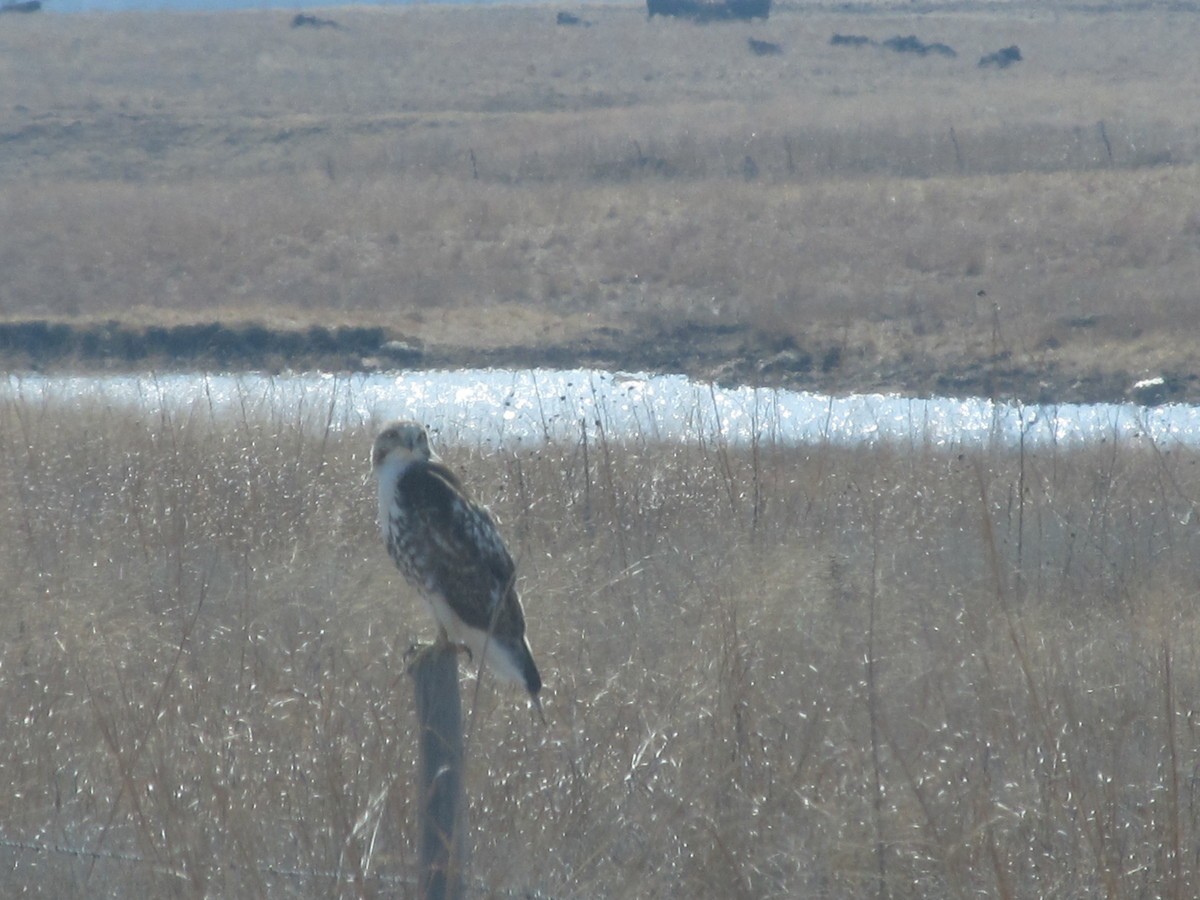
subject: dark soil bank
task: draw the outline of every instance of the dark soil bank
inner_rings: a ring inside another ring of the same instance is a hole
[[[364,355],[378,355],[387,341],[382,327],[311,327],[301,330],[274,330],[255,324],[229,326],[219,323],[210,323],[137,327],[115,322],[78,326],[63,322],[33,321],[0,323],[0,357],[10,369],[102,368],[118,370],[150,366],[170,368],[316,368],[361,369]],[[397,359],[398,364],[417,361],[419,354],[409,354],[409,360]],[[398,345],[394,348],[399,358],[405,356]]]
[[[585,367],[632,371],[674,372],[727,384],[750,384],[843,394],[854,392],[895,392],[916,396],[988,396],[1032,402],[1116,402],[1128,400],[1149,404],[1200,400],[1200,380],[1190,373],[1168,373],[1139,386],[1137,374],[1100,368],[1090,372],[1059,372],[1054,366],[1022,367],[1005,355],[949,370],[935,359],[913,360],[885,369],[835,348],[804,348],[791,342],[778,345],[754,330],[736,326],[688,326],[627,332],[605,327],[565,342],[489,348],[451,345],[429,346],[371,325],[274,329],[258,324],[205,323],[139,326],[113,321],[80,325],[53,321],[0,322],[0,361],[8,371],[281,370],[370,371],[415,368],[505,367]]]

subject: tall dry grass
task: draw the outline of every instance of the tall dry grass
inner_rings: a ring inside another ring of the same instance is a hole
[[[470,717],[471,875],[482,896],[645,897],[1195,896],[1200,824],[1194,776],[1200,762],[1195,547],[1200,477],[1194,450],[1115,440],[1084,448],[781,445],[766,415],[758,441],[736,449],[703,429],[677,446],[616,439],[592,422],[577,441],[512,451],[457,444],[440,449],[501,518],[520,567],[534,650],[547,678],[545,728],[516,694],[485,679]],[[0,737],[3,838],[43,850],[2,846],[4,893],[54,897],[147,896],[302,897],[411,895],[413,719],[402,653],[430,625],[378,544],[366,471],[369,433],[328,431],[322,410],[213,418],[206,410],[158,416],[9,399],[0,409],[0,661],[7,726]]]
[[[847,12],[784,6],[767,22],[706,27],[655,19],[632,5],[588,7],[589,28],[561,28],[546,7],[337,9],[341,30],[291,29],[283,12],[29,17],[0,32],[0,123],[8,136],[0,166],[1,267],[0,315],[135,319],[254,318],[277,324],[368,320],[435,342],[511,345],[606,327],[653,329],[664,323],[731,323],[876,361],[884,372],[912,358],[945,357],[947,369],[985,359],[992,303],[1002,306],[1028,363],[1047,356],[1084,367],[1101,352],[1130,371],[1193,368],[1193,286],[1200,275],[1200,224],[1192,198],[1198,160],[1197,19],[1185,11],[1084,10],[1046,4]],[[877,48],[832,48],[832,33],[913,34],[955,46],[958,59],[913,58]],[[1004,73],[977,69],[978,56],[1015,42],[1026,59]],[[745,46],[748,36],[780,42],[783,56],[756,58]]]

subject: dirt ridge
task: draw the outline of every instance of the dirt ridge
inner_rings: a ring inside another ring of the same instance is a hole
[[[687,325],[626,332],[607,327],[564,340],[486,348],[462,344],[433,344],[371,325],[272,327],[258,323],[199,322],[169,325],[136,325],[113,320],[83,323],[32,319],[0,323],[0,360],[9,372],[90,372],[215,370],[368,372],[404,369],[483,368],[586,368],[680,374],[725,385],[753,385],[830,393],[897,393],[911,396],[990,397],[1041,403],[1091,403],[1132,401],[1148,405],[1170,402],[1200,402],[1200,378],[1189,372],[1167,372],[1148,380],[1128,371],[1097,368],[1079,372],[1057,363],[1022,364],[1009,354],[947,366],[944,361],[913,359],[888,365],[831,347],[806,347],[771,339],[747,327],[730,325]]]

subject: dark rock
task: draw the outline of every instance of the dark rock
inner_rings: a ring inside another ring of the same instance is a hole
[[[0,6],[0,14],[9,13],[33,13],[42,10],[42,0],[21,0],[21,2],[6,3]]]
[[[301,13],[297,13],[291,21],[291,27],[296,28],[302,27],[321,28],[329,28],[340,29],[341,27],[336,21],[328,19],[324,19],[314,16]]]
[[[759,56],[782,55],[783,49],[779,44],[753,38],[748,38],[748,45],[750,49],[755,55]]]
[[[940,43],[926,44],[914,35],[907,36],[895,36],[884,41],[882,46],[900,53],[912,53],[920,56],[937,55],[953,58],[957,56],[956,52],[946,44]]]
[[[1023,59],[1018,46],[1013,45],[981,57],[978,63],[979,68],[989,67],[1006,68]]]

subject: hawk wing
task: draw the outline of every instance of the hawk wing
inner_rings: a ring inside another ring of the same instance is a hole
[[[472,501],[452,471],[438,462],[413,464],[401,478],[398,489],[421,538],[418,550],[427,587],[441,595],[464,624],[479,630],[520,639],[524,632],[524,617],[513,585],[515,566],[490,512]]]

